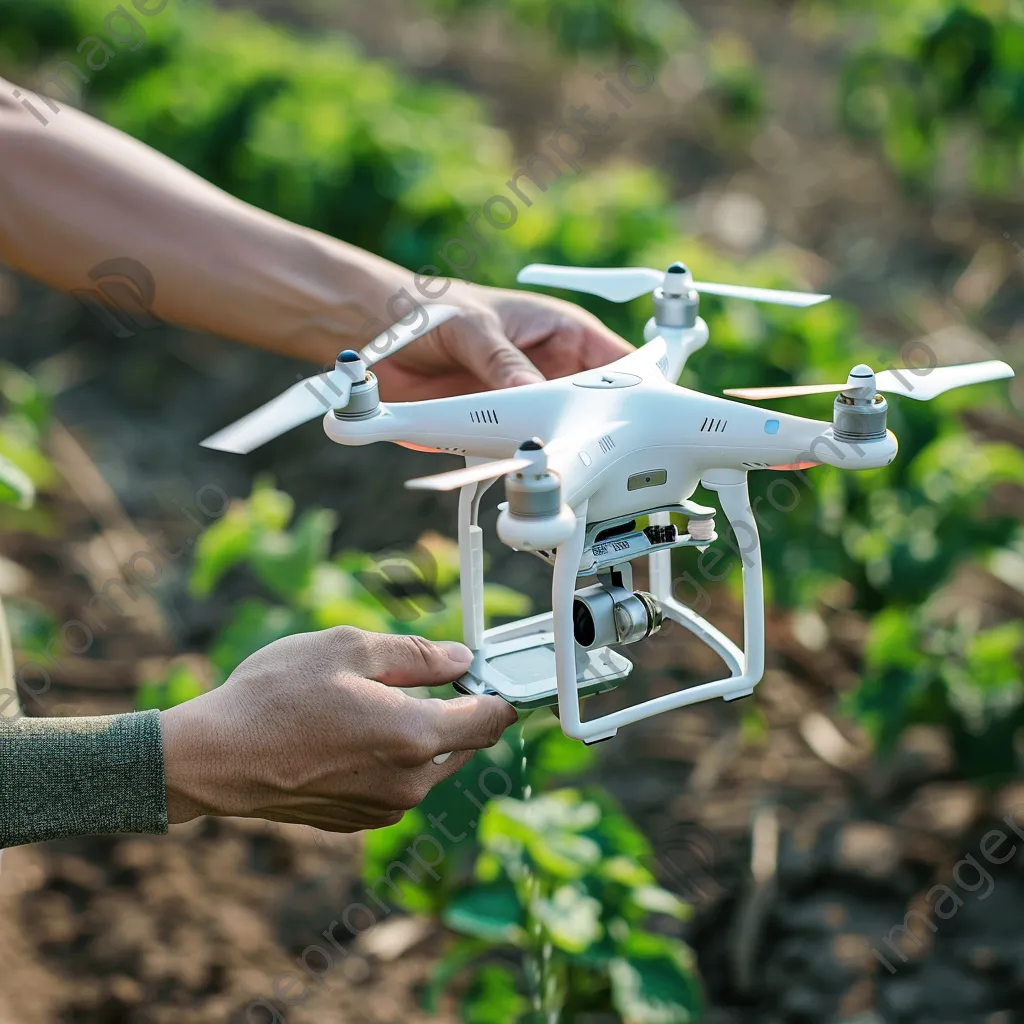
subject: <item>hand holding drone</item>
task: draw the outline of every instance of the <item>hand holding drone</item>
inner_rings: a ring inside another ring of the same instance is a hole
[[[495,693],[522,709],[556,704],[563,732],[589,743],[612,737],[620,727],[667,710],[716,697],[730,700],[750,694],[764,672],[764,595],[758,530],[748,497],[747,472],[824,464],[843,469],[879,468],[893,462],[899,446],[886,425],[886,393],[924,401],[955,387],[1014,376],[1003,361],[874,374],[865,364],[854,366],[844,384],[728,389],[724,394],[751,400],[836,392],[831,423],[787,415],[676,386],[686,359],[708,341],[708,327],[698,315],[699,292],[793,306],[810,306],[830,296],[694,281],[684,264],[674,263],[664,272],[648,268],[590,269],[530,265],[518,274],[522,283],[581,290],[621,303],[651,292],[655,313],[644,329],[645,345],[601,369],[503,391],[408,403],[383,403],[371,366],[460,312],[454,306],[432,305],[417,330],[397,324],[360,352],[342,351],[333,370],[300,383],[202,443],[208,447],[242,454],[321,414],[328,438],[349,446],[382,441],[465,457],[465,468],[408,481],[408,488],[460,492],[458,520],[464,641],[474,653],[473,664],[456,686],[468,693]],[[580,698],[614,687],[633,667],[617,648],[651,637],[667,618],[683,625],[719,654],[729,674],[586,722],[580,718]],[[691,501],[698,484],[713,492],[742,546],[744,639],[742,648],[671,593],[671,549],[706,546],[716,541],[715,509]],[[498,537],[511,548],[535,554],[553,566],[552,610],[485,631],[483,605],[483,534],[478,522],[481,498],[498,477],[505,477],[506,501],[499,506]],[[648,558],[650,591],[633,590],[631,561]],[[671,522],[672,513],[686,517],[685,532]]]

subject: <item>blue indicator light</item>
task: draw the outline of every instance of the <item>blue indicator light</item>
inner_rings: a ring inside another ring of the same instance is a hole
[[[770,419],[764,422],[764,430],[766,434],[773,435],[777,433],[780,425],[780,421],[776,419]]]

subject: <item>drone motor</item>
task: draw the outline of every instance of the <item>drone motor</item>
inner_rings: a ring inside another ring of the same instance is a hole
[[[833,408],[833,433],[836,440],[854,443],[859,443],[884,440],[886,436],[887,414],[888,407],[884,396],[876,390],[876,378],[872,370],[866,364],[857,364],[848,375],[848,389],[837,394]]]
[[[366,370],[363,379],[352,385],[347,403],[343,407],[333,409],[334,416],[339,419],[346,420],[355,420],[368,418],[377,414],[380,407],[379,387],[377,377],[372,371]]]
[[[524,551],[550,550],[566,540],[575,528],[576,516],[562,501],[562,489],[560,477],[549,469],[543,443],[537,438],[531,438],[520,445],[516,455],[529,462],[505,476],[507,505],[499,515],[497,530],[500,539],[513,548]]]

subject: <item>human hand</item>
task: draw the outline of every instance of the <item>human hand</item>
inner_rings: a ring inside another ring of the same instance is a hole
[[[384,397],[393,401],[413,401],[491,389],[519,386],[602,366],[633,351],[633,347],[601,323],[597,317],[569,302],[534,293],[483,287],[456,282],[436,301],[460,307],[462,313],[374,366]]]
[[[420,637],[371,633],[346,626],[280,639],[247,658],[220,688],[161,713],[169,822],[183,822],[204,814],[251,817],[309,825],[326,831],[347,832],[393,824],[424,798],[429,790],[469,761],[474,750],[493,745],[518,716],[512,706],[496,696],[417,699],[400,688],[444,684],[464,674],[472,655],[461,643],[433,643]],[[455,752],[440,766],[431,759],[450,750]]]

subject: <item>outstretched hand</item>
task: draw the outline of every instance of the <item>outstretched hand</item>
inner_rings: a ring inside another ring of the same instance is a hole
[[[461,643],[435,643],[416,636],[376,634],[349,627],[337,628],[285,637],[253,654],[234,671],[222,687],[161,713],[169,822],[184,822],[204,814],[252,817],[313,826],[326,831],[347,832],[393,824],[424,799],[430,789],[468,762],[475,750],[493,745],[518,716],[512,706],[495,695],[420,699],[403,692],[403,688],[441,684],[459,678],[469,666],[472,654]],[[456,752],[439,766],[432,758],[451,751]]]
[[[533,293],[476,286],[456,282],[437,302],[458,306],[462,313],[373,367],[381,382],[382,396],[391,401],[413,401],[534,383],[605,365],[633,351],[631,345],[602,324],[597,317],[569,302]]]

